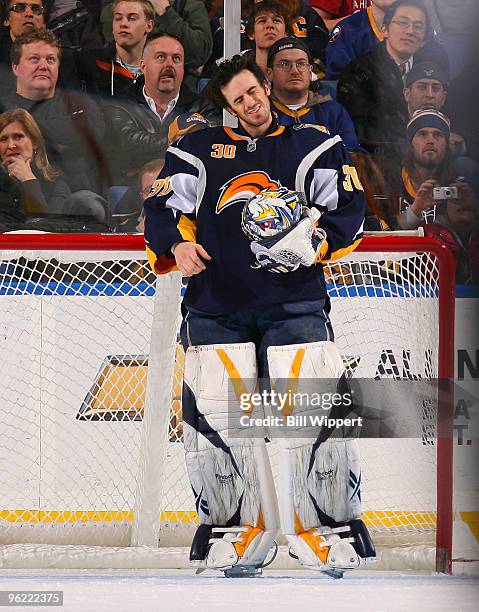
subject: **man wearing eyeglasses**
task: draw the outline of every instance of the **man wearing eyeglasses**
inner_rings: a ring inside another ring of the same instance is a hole
[[[353,150],[358,146],[356,135],[352,121],[345,109],[328,95],[311,91],[310,87],[312,79],[312,58],[308,46],[299,39],[294,37],[286,37],[273,44],[268,52],[268,61],[267,76],[272,85],[271,103],[281,125],[302,124],[315,124],[324,126],[333,135],[340,135],[348,149]]]
[[[344,70],[351,62],[365,54],[373,51],[384,39],[382,29],[385,13],[395,0],[373,0],[366,10],[356,12],[343,20],[332,30],[329,42],[326,49],[326,80],[338,80]],[[444,46],[436,36],[435,32],[431,29],[423,47],[417,52],[422,61],[433,58],[440,63],[448,70],[449,60]]]
[[[2,23],[4,27],[0,37],[0,74],[2,86],[13,87],[15,82],[11,71],[10,50],[12,43],[17,37],[26,32],[35,28],[46,28],[44,5],[41,0],[32,0],[27,3],[11,0],[4,3]]]
[[[28,3],[24,2],[16,2],[13,0],[7,3],[3,25],[10,29],[10,36],[13,41],[16,37],[30,29],[45,27],[45,10],[41,0],[30,0]]]
[[[423,46],[429,32],[429,21],[427,12],[421,0],[398,0],[386,10],[382,28],[384,40],[375,50],[350,63],[343,73],[339,81],[337,91],[337,101],[343,105],[349,113],[354,123],[360,144],[373,154],[392,159],[401,159],[407,146],[406,127],[408,116],[407,106],[403,93],[406,76],[412,67],[418,52]]]
[[[0,81],[2,85],[2,92],[15,90],[15,79],[11,69],[10,51],[12,44],[19,36],[34,29],[42,29],[47,27],[48,21],[48,7],[40,0],[29,0],[29,2],[15,2],[15,0],[5,2],[3,17],[4,32],[0,35]],[[59,84],[64,87],[75,88],[80,86],[72,50],[68,49],[63,49],[59,78]]]

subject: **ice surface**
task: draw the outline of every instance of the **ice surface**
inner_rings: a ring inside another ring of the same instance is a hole
[[[377,572],[350,572],[341,580],[335,580],[306,571],[267,571],[261,579],[227,579],[212,572],[196,576],[190,571],[179,570],[103,571],[3,570],[0,574],[0,590],[64,590],[64,604],[62,608],[41,608],[74,612],[149,612],[154,611],[235,612],[278,611],[285,610],[296,612],[315,610],[323,612],[428,611],[466,612],[479,610],[479,577],[451,576],[408,573],[397,574]],[[14,610],[28,610],[22,606]]]

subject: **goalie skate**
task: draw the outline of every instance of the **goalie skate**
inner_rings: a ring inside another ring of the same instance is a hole
[[[327,526],[300,531],[294,536],[287,536],[291,546],[290,555],[297,559],[301,564],[308,568],[321,571],[335,578],[342,577],[343,570],[350,570],[376,562],[375,550],[366,527],[361,520],[355,520],[348,524],[332,528]]]
[[[223,570],[227,577],[250,577],[261,574],[262,567],[265,565],[262,560],[267,554],[271,541],[270,534],[265,533],[264,529],[249,525],[243,526],[225,527],[206,525],[200,525],[195,535],[190,554],[190,559],[197,567],[197,573],[209,569]]]

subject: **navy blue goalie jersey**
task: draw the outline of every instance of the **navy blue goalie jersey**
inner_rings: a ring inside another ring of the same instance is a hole
[[[203,313],[226,314],[244,308],[325,298],[327,293],[321,263],[308,267],[301,266],[294,272],[275,274],[258,267],[248,239],[241,228],[242,209],[247,200],[264,189],[274,189],[281,186],[303,193],[309,206],[315,206],[324,212],[319,224],[326,231],[327,241],[321,250],[321,261],[339,258],[352,250],[360,243],[365,207],[363,189],[348,153],[339,136],[332,137],[317,126],[305,125],[278,127],[265,136],[255,139],[225,127],[211,128],[185,136],[167,150],[164,169],[153,185],[145,204],[145,237],[149,258],[156,272],[165,273],[176,265],[169,248],[184,240],[200,243],[212,258],[206,263],[206,270],[190,278],[183,305]]]

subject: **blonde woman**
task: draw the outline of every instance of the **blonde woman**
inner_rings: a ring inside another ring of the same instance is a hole
[[[44,139],[36,122],[30,113],[23,109],[17,108],[0,114],[0,162],[3,168],[1,185],[1,189],[4,195],[9,192],[16,195],[10,199],[10,210],[6,210],[6,198],[2,197],[1,217],[10,216],[21,221],[29,215],[40,213],[55,213],[63,211],[66,199],[70,196],[70,190],[67,184],[59,178],[61,173],[53,168],[49,162],[46,152]]]

